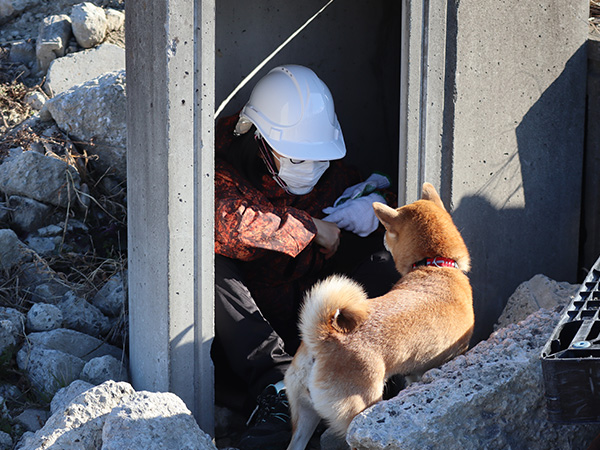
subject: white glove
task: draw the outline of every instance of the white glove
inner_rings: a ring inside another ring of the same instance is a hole
[[[338,206],[328,207],[322,210],[325,214],[329,214],[322,220],[337,224],[340,229],[344,229],[353,232],[361,237],[365,237],[377,229],[379,222],[374,212],[372,205],[375,202],[386,203],[384,198],[378,193],[372,193],[369,195],[348,200]]]
[[[348,187],[339,198],[335,201],[333,206],[336,207],[347,201],[371,194],[373,192],[378,189],[382,189],[390,186],[390,182],[387,176],[377,173],[372,173],[365,181],[352,186]]]

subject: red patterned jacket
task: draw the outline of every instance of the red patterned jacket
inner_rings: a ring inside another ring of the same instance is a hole
[[[285,334],[280,328],[292,326],[295,334],[296,312],[305,290],[317,280],[326,263],[319,246],[313,243],[316,229],[311,217],[324,218],[322,209],[333,204],[345,188],[361,181],[358,171],[350,168],[338,161],[332,161],[328,169],[311,192],[301,196],[287,194],[266,172],[260,180],[260,186],[255,186],[223,158],[233,139],[232,132],[238,115],[221,120],[217,128],[217,143],[215,167],[215,253],[241,261],[246,278],[246,284],[262,312],[278,332]]]

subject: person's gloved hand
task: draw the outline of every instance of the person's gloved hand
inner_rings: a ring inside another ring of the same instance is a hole
[[[333,206],[335,207],[339,206],[345,202],[358,198],[362,196],[367,196],[376,190],[385,188],[391,185],[387,176],[377,173],[372,173],[365,181],[349,187],[345,190],[339,198],[335,201]]]
[[[340,228],[353,232],[361,237],[365,237],[377,229],[379,222],[374,212],[372,205],[375,202],[386,203],[384,198],[378,193],[372,193],[366,196],[356,198],[345,202],[338,206],[328,207],[323,210],[324,214],[329,214],[321,220],[334,223]]]

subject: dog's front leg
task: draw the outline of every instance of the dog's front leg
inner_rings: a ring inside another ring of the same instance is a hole
[[[304,450],[306,447],[321,419],[320,417],[312,407],[313,406],[305,401],[300,401],[297,405],[297,409],[296,411],[298,419],[294,425],[292,439],[287,449],[288,450]]]

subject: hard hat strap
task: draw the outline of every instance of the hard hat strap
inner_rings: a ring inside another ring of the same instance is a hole
[[[288,187],[284,180],[278,175],[278,170],[272,152],[268,149],[263,137],[257,132],[254,136],[259,148],[259,153],[264,162],[266,166],[268,171],[272,177],[282,189],[289,193]]]

